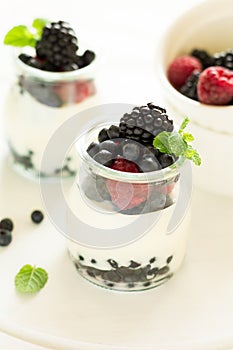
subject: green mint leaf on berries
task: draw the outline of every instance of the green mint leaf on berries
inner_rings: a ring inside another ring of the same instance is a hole
[[[38,41],[41,37],[43,29],[49,22],[47,19],[41,18],[38,18],[34,19],[34,20],[32,24],[33,28],[36,29],[38,38]]]
[[[164,131],[160,133],[154,138],[153,145],[156,148],[162,153],[174,155],[178,157],[182,156],[193,161],[197,165],[201,165],[201,160],[200,156],[196,150],[188,143],[194,141],[193,135],[184,131],[189,122],[189,118],[186,117],[183,121],[178,132],[179,133]]]
[[[167,153],[167,151],[169,148],[168,137],[169,139],[170,133],[165,131],[164,131],[160,133],[159,132],[159,136],[158,134],[156,138],[155,138],[153,142],[153,146],[157,148],[161,153]]]
[[[27,27],[23,25],[18,25],[20,26],[13,27],[6,35],[4,39],[4,44],[13,46],[20,47],[28,46],[35,47],[36,43],[36,39],[34,34],[30,32],[28,28]]]
[[[181,136],[184,130],[187,126],[189,122],[189,118],[187,117],[185,117],[181,124],[181,125],[178,132]]]
[[[194,138],[192,134],[184,132],[182,138],[183,136],[184,141],[189,142],[195,141],[194,140]]]
[[[34,266],[34,267],[28,264],[22,267],[15,277],[15,281],[14,279],[16,290],[21,293],[33,293],[37,292],[44,287],[48,279],[48,275],[46,271],[43,269],[39,267],[38,268]]]
[[[173,155],[179,156],[184,154],[187,148],[187,144],[183,138],[178,134],[174,133],[170,133],[170,134],[168,137],[168,142],[170,153],[175,154]]]

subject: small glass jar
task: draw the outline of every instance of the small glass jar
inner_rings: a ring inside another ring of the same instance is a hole
[[[95,81],[96,64],[97,58],[88,66],[78,70],[67,72],[54,72],[44,71],[30,66],[24,63],[18,58],[19,52],[16,52],[13,58],[15,77],[6,99],[5,104],[5,132],[12,160],[17,169],[24,175],[31,177],[49,177],[51,178],[59,176],[67,177],[75,175],[77,168],[75,152],[71,151],[64,161],[62,168],[58,166],[51,170],[41,172],[41,163],[44,150],[49,140],[57,128],[67,119],[86,107],[97,103],[97,97]],[[24,53],[31,54],[30,49]]]
[[[79,169],[76,180],[71,190],[68,202],[71,214],[67,214],[68,249],[71,257],[80,275],[96,285],[118,291],[139,291],[153,288],[169,280],[181,265],[186,251],[186,242],[189,229],[189,220],[188,209],[191,187],[189,183],[190,179],[190,172],[189,163],[180,158],[171,166],[161,170],[145,173],[131,173],[113,170],[96,162],[86,151],[89,144],[97,141],[98,133],[105,125],[93,128],[78,139],[77,146],[79,161]],[[120,138],[114,142],[121,142]]]

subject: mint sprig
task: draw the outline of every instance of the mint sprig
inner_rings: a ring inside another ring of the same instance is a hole
[[[50,22],[46,19],[42,18],[38,18],[34,19],[34,20],[32,24],[33,28],[36,29],[38,38],[39,40],[41,37],[42,33],[44,26],[45,26]]]
[[[15,281],[14,279],[16,290],[21,293],[33,293],[37,292],[44,287],[48,279],[48,273],[43,269],[39,267],[38,268],[34,266],[34,267],[28,264],[22,267],[15,277]]]
[[[38,18],[33,21],[32,26],[32,32],[27,26],[23,25],[19,25],[14,27],[10,30],[8,32],[5,36],[4,40],[4,44],[13,46],[18,47],[23,47],[27,46],[31,47],[35,47],[37,42],[41,37],[43,29],[43,28],[48,22],[48,20],[40,18]]]
[[[188,124],[190,120],[186,117],[183,121],[177,133],[173,132],[168,132],[164,131],[160,133],[154,138],[153,145],[156,148],[162,153],[164,153],[177,156],[177,157],[182,156],[185,158],[189,159],[199,166],[201,164],[201,160],[200,156],[196,150],[188,143],[194,141],[193,135],[189,133],[184,131]]]
[[[18,25],[20,26],[13,27],[6,35],[4,39],[4,44],[13,46],[20,47],[28,46],[35,47],[36,43],[36,40],[33,33],[31,33],[27,27],[23,25]]]

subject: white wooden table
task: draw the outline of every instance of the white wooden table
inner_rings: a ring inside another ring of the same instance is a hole
[[[47,218],[36,228],[30,221],[29,216],[33,209],[42,207],[38,185],[21,177],[10,168],[6,160],[7,150],[3,134],[0,141],[0,217],[13,217],[15,225],[13,241],[8,247],[0,251],[0,332],[0,347],[5,350],[47,350],[123,349],[144,350],[148,349],[179,350],[229,350],[233,348],[233,260],[232,256],[233,244],[232,223],[233,199],[221,198],[195,189],[193,193],[192,210],[192,221],[186,259],[179,273],[161,287],[146,292],[129,294],[109,292],[89,284],[79,277],[66,252],[65,239],[56,231]],[[78,27],[77,35],[88,41],[94,40],[105,53],[107,61],[99,80],[99,92],[103,103],[110,102],[126,102],[140,105],[152,101],[163,105],[162,92],[156,80],[154,63],[156,42],[171,20],[189,6],[198,2],[194,0],[174,2],[170,0],[156,1],[146,0],[140,3],[120,0],[116,3],[104,0],[79,3],[71,0],[61,3],[43,0],[34,3],[26,0],[21,8],[17,1],[11,0],[0,4],[1,38],[12,25],[29,22],[36,17],[46,17],[54,19],[66,19]],[[14,276],[24,263],[29,263],[44,267],[49,272],[49,281],[45,288],[37,295],[20,297],[15,292],[13,282]],[[10,68],[8,50],[2,45],[0,49],[3,62],[0,77],[1,92],[0,101],[2,107],[9,80]]]

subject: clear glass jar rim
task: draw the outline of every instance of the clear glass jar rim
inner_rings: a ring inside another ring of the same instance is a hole
[[[95,54],[96,55],[93,61],[87,66],[86,67],[71,71],[65,72],[56,72],[46,71],[36,68],[30,66],[26,64],[22,61],[18,57],[20,53],[27,53],[27,50],[23,50],[19,48],[13,48],[13,59],[15,63],[17,68],[18,68],[23,72],[28,75],[42,80],[51,82],[62,81],[71,81],[75,80],[80,77],[91,74],[92,73],[97,69],[97,67],[100,63],[99,55],[98,54],[95,49],[92,50]]]
[[[84,141],[85,135],[81,135],[76,144],[77,145],[77,149],[81,158],[86,164],[88,166],[95,172],[99,175],[109,179],[126,182],[135,183],[143,183],[158,182],[162,181],[169,180],[175,177],[179,174],[179,168],[184,164],[185,158],[181,156],[178,158],[176,162],[169,166],[160,170],[150,172],[142,173],[133,173],[118,171],[105,166],[97,162],[88,154],[86,150],[86,146]]]

